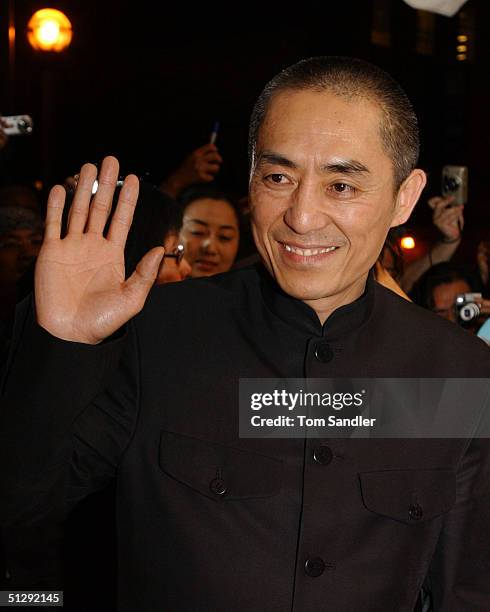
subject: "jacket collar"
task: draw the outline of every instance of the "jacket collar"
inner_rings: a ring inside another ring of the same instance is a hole
[[[360,328],[369,318],[373,310],[376,285],[373,269],[369,271],[364,292],[361,296],[354,301],[338,308],[331,314],[322,326],[316,312],[309,306],[300,300],[292,297],[283,291],[264,266],[259,263],[258,268],[262,293],[265,303],[271,311],[289,325],[300,328],[309,335],[322,336],[330,340],[339,339],[345,335]]]

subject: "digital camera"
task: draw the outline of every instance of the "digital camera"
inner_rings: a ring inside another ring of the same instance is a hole
[[[481,301],[482,297],[482,293],[465,293],[456,295],[455,307],[458,314],[458,318],[465,323],[477,318],[480,314],[480,308],[476,302]]]
[[[447,165],[443,167],[442,176],[442,182],[441,189],[443,197],[452,196],[454,198],[450,205],[451,206],[465,205],[467,201],[468,181],[468,169],[464,166],[455,166]]]
[[[33,130],[33,122],[32,118],[28,115],[16,115],[14,116],[5,116],[1,117],[6,124],[6,127],[3,128],[4,133],[9,136],[30,134]]]

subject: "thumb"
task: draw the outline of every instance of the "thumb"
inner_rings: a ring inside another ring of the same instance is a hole
[[[125,284],[125,290],[133,300],[137,301],[142,308],[149,292],[155,281],[165,250],[162,246],[152,248],[148,253],[147,252],[138,263],[134,272],[127,280]]]

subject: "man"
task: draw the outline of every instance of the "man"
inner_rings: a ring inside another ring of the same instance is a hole
[[[479,328],[490,314],[490,300],[481,298],[476,301],[480,311],[480,316],[464,323],[460,319],[456,299],[459,294],[474,293],[481,295],[482,291],[481,281],[478,274],[467,267],[447,262],[433,265],[419,280],[415,285],[411,295],[414,301],[421,306],[430,310],[442,317],[454,323],[462,323],[467,330],[477,333]]]
[[[315,58],[295,64],[271,81],[255,105],[250,128],[251,194],[254,238],[265,265],[155,289],[144,304],[162,258],[162,248],[153,249],[143,258],[134,274],[125,282],[122,252],[137,194],[136,177],[127,177],[106,239],[102,235],[118,170],[116,160],[107,157],[100,170],[98,193],[89,207],[95,168],[88,164],[82,169],[66,239],[59,239],[64,192],[55,186],[49,199],[45,241],[36,270],[35,303],[25,303],[17,318],[15,347],[6,377],[1,444],[3,519],[8,527],[47,518],[60,521],[75,501],[117,477],[119,580],[120,611],[287,611],[333,610],[340,612],[413,611],[424,580],[437,610],[465,612],[490,609],[488,577],[489,449],[485,440],[254,439],[238,437],[238,383],[240,378],[321,377],[440,377],[489,375],[490,358],[486,345],[375,283],[371,272],[390,226],[405,222],[425,185],[425,173],[415,168],[418,149],[416,120],[408,100],[393,79],[372,65],[349,58]],[[22,377],[36,366],[35,379],[29,389],[22,389]]]

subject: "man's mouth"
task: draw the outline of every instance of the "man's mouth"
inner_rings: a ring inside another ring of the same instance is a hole
[[[295,246],[291,245],[287,243],[281,243],[285,250],[290,253],[293,253],[302,257],[310,257],[325,254],[333,251],[340,247],[336,246],[316,247],[302,248]]]

